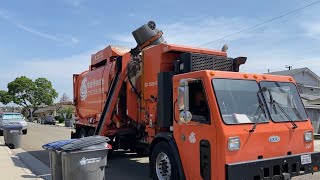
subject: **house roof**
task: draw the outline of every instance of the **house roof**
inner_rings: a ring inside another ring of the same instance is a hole
[[[320,111],[320,105],[316,105],[312,104],[309,103],[308,100],[302,98],[302,101],[306,109],[319,109]]]
[[[300,72],[307,72],[314,77],[319,80],[320,80],[320,77],[309,69],[310,68],[305,67],[303,68],[294,69],[281,71],[276,71],[268,73],[268,74],[275,75],[292,75],[296,74]]]
[[[312,100],[310,101],[315,100],[320,100],[320,96],[317,95],[305,94],[302,93],[300,94],[301,98],[305,99],[309,101]]]

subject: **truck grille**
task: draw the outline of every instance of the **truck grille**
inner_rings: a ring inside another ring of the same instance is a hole
[[[183,53],[180,57],[180,65],[179,72],[182,73],[204,70],[210,70],[229,71],[233,71],[233,60],[232,58],[217,56],[203,54],[187,53]]]
[[[231,58],[214,56],[198,54],[191,54],[192,70],[192,71],[207,70],[213,70],[228,71],[232,71],[232,67],[233,63],[232,62],[233,59]]]

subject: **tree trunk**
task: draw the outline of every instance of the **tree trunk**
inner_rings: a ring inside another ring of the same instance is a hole
[[[33,117],[32,112],[30,108],[26,108],[28,112],[28,118],[31,122],[33,119]]]

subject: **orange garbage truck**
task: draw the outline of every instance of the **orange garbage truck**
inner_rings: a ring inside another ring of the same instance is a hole
[[[317,172],[320,165],[320,154],[314,151],[313,131],[311,122],[307,115],[295,84],[293,77],[239,72],[239,67],[246,62],[247,57],[240,57],[234,58],[228,57],[225,49],[219,51],[201,48],[169,44],[164,40],[162,31],[157,29],[155,23],[151,21],[132,32],[134,38],[138,45],[132,49],[111,45],[91,56],[91,64],[88,70],[73,76],[74,90],[74,99],[77,119],[74,132],[71,137],[81,137],[95,135],[100,135],[109,137],[114,150],[123,149],[149,155],[150,173],[153,179],[166,180],[175,179],[234,180],[287,179],[300,175]]]

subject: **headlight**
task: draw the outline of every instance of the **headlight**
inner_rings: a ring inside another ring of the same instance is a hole
[[[313,140],[313,135],[312,131],[306,131],[304,134],[304,140],[307,142],[309,142]]]
[[[229,151],[235,151],[239,150],[241,145],[239,137],[230,137],[228,140],[228,147]]]
[[[22,125],[24,126],[28,124],[27,123],[26,121],[22,121],[21,124]]]

